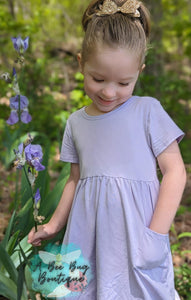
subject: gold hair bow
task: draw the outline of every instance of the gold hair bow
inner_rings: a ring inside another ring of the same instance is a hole
[[[133,16],[134,17],[140,17],[140,13],[138,10],[139,7],[141,2],[139,2],[135,0],[128,0],[121,6],[117,6],[117,4],[111,0],[105,0],[102,6],[101,4],[99,7],[100,10],[95,14],[99,16],[114,14],[118,12],[121,12],[125,14],[129,14]]]

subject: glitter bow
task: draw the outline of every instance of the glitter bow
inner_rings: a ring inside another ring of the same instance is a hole
[[[139,7],[141,2],[139,2],[135,0],[128,0],[121,6],[117,6],[117,4],[111,0],[105,0],[103,4],[99,6],[99,11],[95,14],[99,16],[114,14],[118,12],[124,13],[125,14],[129,14],[133,16],[134,17],[140,17],[140,13],[138,10]]]

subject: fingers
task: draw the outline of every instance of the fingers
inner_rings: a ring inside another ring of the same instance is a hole
[[[41,246],[41,241],[42,240],[39,239],[35,240],[31,242],[30,243],[34,246]]]
[[[42,238],[40,237],[42,233],[38,231],[36,233],[35,228],[32,228],[32,229],[28,235],[28,243],[32,244],[34,246],[41,246]]]
[[[41,246],[42,239],[40,238],[36,238],[35,236],[31,238],[28,238],[28,243],[32,244],[34,246]]]
[[[30,243],[33,239],[33,237],[35,232],[35,228],[33,227],[31,231],[29,232],[28,237],[28,242]]]
[[[44,240],[47,240],[53,237],[54,237],[55,234],[52,234],[48,228],[47,224],[43,224],[45,225],[39,225],[37,229],[37,231],[35,231],[35,228],[32,228],[28,235],[28,243],[32,244],[34,246],[41,246],[41,242]]]

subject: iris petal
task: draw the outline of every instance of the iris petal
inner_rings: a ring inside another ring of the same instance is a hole
[[[8,125],[12,125],[16,124],[19,120],[18,114],[17,111],[13,110],[12,110],[8,120],[6,121]]]
[[[35,205],[37,205],[41,198],[39,188],[38,188],[34,197],[35,201]]]
[[[30,122],[31,122],[32,118],[30,114],[29,115],[28,110],[23,110],[23,112],[21,114],[21,121],[26,124]]]
[[[45,169],[45,168],[41,163],[43,155],[41,146],[39,145],[32,145],[30,144],[25,147],[25,154],[27,162],[34,167],[36,171],[41,171]]]
[[[29,37],[25,38],[24,40],[20,38],[22,37],[19,36],[15,38],[11,38],[13,43],[14,48],[17,52],[21,54],[22,53],[26,51],[29,45]]]
[[[36,157],[35,159],[31,160],[31,163],[34,167],[36,171],[43,171],[45,169],[45,165],[44,167]]]

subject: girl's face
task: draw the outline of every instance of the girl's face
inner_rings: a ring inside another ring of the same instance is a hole
[[[82,67],[82,72],[84,75],[84,87],[85,91],[92,101],[92,104],[86,109],[87,113],[94,115],[102,114],[109,112],[113,110],[125,102],[131,97],[140,72],[144,68],[142,67],[140,68],[139,62],[135,54],[130,52],[125,48],[112,48],[104,46],[97,48],[95,52],[87,60]]]

